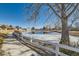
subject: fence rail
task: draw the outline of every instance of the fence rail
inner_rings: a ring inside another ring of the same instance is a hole
[[[50,44],[55,47],[55,49],[46,47],[35,43],[32,41],[36,38],[33,38],[27,37],[29,38],[30,38],[30,42],[28,42],[30,44],[36,47],[37,48],[48,51],[54,53],[55,53],[56,56],[69,56],[59,51],[59,48],[63,48],[71,51],[78,52],[79,52],[79,49],[77,48],[72,47],[65,45],[57,43],[45,42],[46,41],[42,41],[46,43],[44,44]],[[19,38],[17,39],[22,39],[20,40],[25,42],[27,41],[24,40],[28,38],[24,36],[17,34],[19,33],[15,33],[15,35]],[[52,53],[52,55],[53,55],[53,54]]]

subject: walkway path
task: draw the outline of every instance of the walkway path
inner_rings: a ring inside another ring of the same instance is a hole
[[[28,47],[27,47],[23,45],[19,42],[12,38],[7,38],[9,39],[5,39],[5,44],[4,42],[2,50],[5,51],[4,55],[6,56],[10,56],[8,55],[13,56],[26,56],[37,55],[38,57],[38,54],[34,51]]]

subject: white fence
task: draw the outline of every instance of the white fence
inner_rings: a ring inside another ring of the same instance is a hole
[[[69,56],[59,51],[59,48],[62,48],[72,51],[79,53],[79,48],[72,47],[70,46],[57,43],[45,42],[46,44],[50,44],[55,47],[55,50],[52,48],[45,47],[40,45],[36,45],[35,43],[35,45],[46,50],[51,51],[57,55],[55,56],[60,56],[58,55],[63,56]],[[29,42],[32,42],[32,44],[34,39],[33,38],[29,40],[31,41]]]
[[[31,43],[35,46],[41,49],[46,49],[44,50],[50,51],[56,54],[56,56],[69,56],[59,51],[59,48],[63,48],[71,51],[78,52],[79,52],[79,49],[77,48],[76,48],[69,46],[57,43],[53,43],[44,41],[46,45],[47,44],[50,44],[55,47],[55,49],[46,47],[35,43],[33,42],[34,38],[30,38],[29,36],[30,40],[30,44]],[[21,37],[20,35],[19,37]],[[27,40],[27,37],[26,38]]]

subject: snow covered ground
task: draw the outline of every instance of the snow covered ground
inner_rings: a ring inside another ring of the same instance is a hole
[[[60,41],[61,37],[61,33],[53,32],[54,33],[46,34],[33,34],[23,33],[23,35],[29,37],[42,40],[53,42],[58,43]],[[71,36],[70,34],[70,41],[73,42],[78,42],[79,41],[79,37],[75,36]]]

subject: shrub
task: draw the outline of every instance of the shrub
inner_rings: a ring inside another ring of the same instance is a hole
[[[1,51],[4,39],[1,37],[0,38],[0,49]]]
[[[61,48],[60,47],[60,52],[64,52],[63,53],[68,55],[71,56],[79,56],[79,53],[77,52],[76,52],[69,50]]]
[[[4,53],[3,49],[2,51],[3,41],[4,41],[3,37],[0,37],[0,55],[3,55]]]

